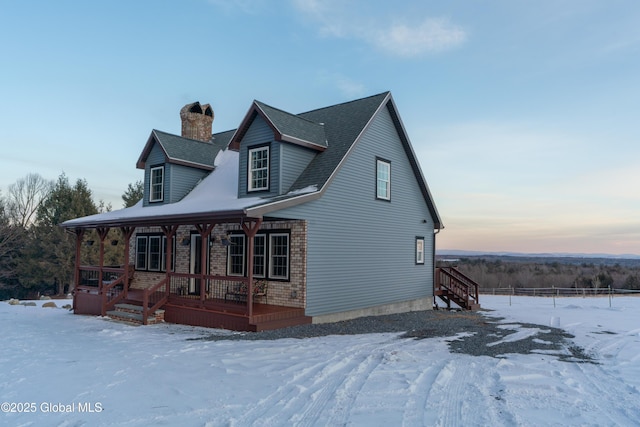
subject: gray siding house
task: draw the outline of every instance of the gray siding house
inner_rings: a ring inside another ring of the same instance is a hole
[[[113,227],[121,229],[126,244],[122,269],[77,266],[75,309],[77,313],[117,315],[117,307],[141,305],[142,324],[161,315],[170,322],[245,330],[263,330],[301,323],[334,321],[368,315],[428,309],[433,306],[435,235],[443,226],[390,92],[298,114],[291,114],[255,100],[237,129],[211,134],[213,113],[209,105],[189,104],[182,109],[182,137],[153,130],[136,165],[145,171],[143,200],[134,207],[67,221],[62,226],[77,234],[78,256],[87,230],[96,230],[100,236]],[[86,278],[97,275],[97,287]],[[103,280],[106,271],[113,280]]]

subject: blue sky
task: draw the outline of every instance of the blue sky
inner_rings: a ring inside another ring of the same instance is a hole
[[[438,236],[439,249],[535,252],[640,253],[640,25],[640,4],[634,0],[450,1],[224,0],[106,1],[0,1],[0,145],[0,190],[33,171],[54,180],[63,172],[72,180],[85,178],[96,197],[121,208],[121,193],[143,174],[134,165],[152,129],[180,133],[179,109],[188,102],[210,103],[215,110],[214,132],[236,128],[254,99],[296,113],[391,90],[446,227]]]

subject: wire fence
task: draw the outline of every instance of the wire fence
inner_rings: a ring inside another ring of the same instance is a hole
[[[484,289],[480,289],[480,294],[491,295],[505,295],[536,296],[559,297],[571,297],[580,296],[584,297],[595,296],[636,295],[640,295],[640,290],[618,289],[609,287],[591,288],[577,288],[573,287],[567,288],[558,287],[532,288],[500,287],[502,288]]]

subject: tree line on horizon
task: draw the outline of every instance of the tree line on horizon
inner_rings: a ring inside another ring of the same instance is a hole
[[[75,235],[66,231],[59,226],[62,222],[79,217],[110,211],[113,207],[101,200],[95,201],[86,180],[78,179],[72,184],[63,172],[56,180],[47,180],[36,173],[30,173],[9,186],[6,194],[0,193],[0,299],[15,298],[32,298],[41,295],[63,295],[69,291],[73,282],[75,247]],[[123,207],[131,207],[143,197],[143,184],[141,180],[129,185],[122,195]],[[114,265],[122,263],[122,246],[105,245],[105,261]],[[98,246],[83,249],[81,262],[90,264],[98,261]],[[115,241],[120,237],[118,230],[111,230],[108,239]]]
[[[461,257],[453,263],[461,272],[478,283],[481,291],[503,288],[588,288],[596,289],[601,288],[640,290],[640,267],[636,265],[626,265],[618,262],[609,264],[582,261],[581,263],[567,262],[552,259],[526,260],[515,260],[489,259],[479,256],[477,257]],[[452,265],[450,262],[438,262],[442,266]]]

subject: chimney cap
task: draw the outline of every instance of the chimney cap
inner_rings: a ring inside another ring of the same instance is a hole
[[[198,101],[184,105],[180,111],[180,116],[182,123],[182,136],[186,138],[194,139],[206,142],[211,139],[212,131],[212,123],[214,118],[214,114],[213,110],[209,104],[200,104]]]

